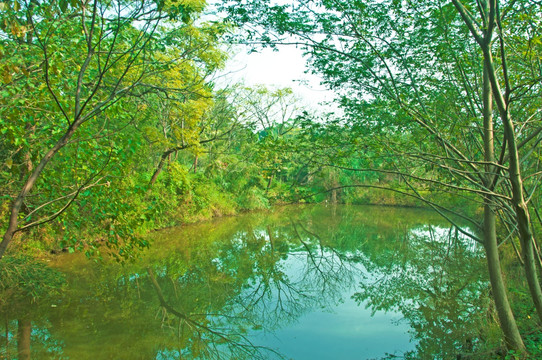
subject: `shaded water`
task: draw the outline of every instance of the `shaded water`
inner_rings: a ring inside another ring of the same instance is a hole
[[[475,346],[479,324],[483,322],[487,306],[487,284],[483,276],[484,262],[481,250],[435,214],[421,210],[350,206],[294,206],[155,232],[152,247],[136,262],[124,265],[90,262],[78,255],[57,256],[51,263],[65,273],[69,284],[63,294],[32,305],[8,304],[2,308],[0,324],[0,359],[24,358],[25,350],[17,347],[30,348],[33,358],[76,359],[316,359],[376,359],[394,356],[405,358],[453,358]]]

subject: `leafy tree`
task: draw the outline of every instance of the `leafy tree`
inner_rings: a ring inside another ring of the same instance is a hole
[[[540,290],[535,267],[534,241],[531,230],[523,178],[532,178],[526,193],[537,199],[538,170],[528,158],[537,151],[540,126],[531,120],[537,117],[540,87],[538,70],[539,47],[533,46],[538,40],[540,9],[534,1],[525,3],[488,1],[462,3],[416,1],[352,2],[336,1],[298,1],[290,5],[275,5],[266,1],[232,2],[226,9],[234,23],[252,25],[246,36],[250,41],[267,45],[295,43],[304,47],[314,71],[322,74],[327,85],[341,94],[341,103],[352,128],[361,141],[374,136],[388,167],[378,170],[398,177],[406,184],[404,193],[422,200],[450,219],[449,213],[444,204],[432,201],[424,196],[424,190],[443,191],[470,198],[475,195],[484,209],[484,223],[480,224],[461,213],[484,238],[466,234],[485,245],[493,293],[507,344],[512,350],[525,351],[508,302],[499,264],[496,216],[511,224],[509,236],[518,235],[523,245],[523,254],[532,297],[540,316]],[[492,103],[497,105],[499,121],[493,118]],[[508,105],[514,101],[523,105],[517,109]],[[349,168],[355,171],[375,170],[370,168]],[[358,151],[360,157],[367,155],[361,147]],[[330,164],[340,164],[340,160],[333,159]],[[506,61],[511,56],[518,62]]]
[[[6,226],[0,249],[0,258],[16,234],[55,220],[76,203],[90,214],[97,213],[103,215],[99,221],[123,226],[125,231],[117,233],[115,227],[107,226],[108,242],[114,243],[126,236],[127,250],[134,239],[132,225],[140,223],[142,219],[123,220],[129,205],[122,191],[135,188],[126,177],[139,169],[133,155],[145,154],[145,144],[139,130],[157,118],[148,119],[144,110],[152,97],[167,94],[178,99],[189,95],[196,83],[202,88],[203,74],[217,67],[222,62],[220,53],[208,48],[215,46],[220,33],[220,25],[195,25],[194,19],[204,8],[203,1],[164,2],[146,1],[135,3],[123,1],[65,1],[23,2],[15,0],[2,3],[2,57],[10,60],[2,62],[3,83],[0,108],[3,134],[1,146],[3,187],[4,200],[14,199],[11,208],[3,210]],[[185,101],[176,111],[196,109],[199,95]],[[112,212],[99,201],[109,199]],[[114,210],[114,204],[125,206],[124,210]],[[59,232],[65,231],[66,226],[59,225]],[[145,246],[144,242],[135,242],[136,246]],[[99,189],[100,196],[90,197]],[[68,227],[78,226],[69,222]]]
[[[244,89],[243,100],[240,104],[245,121],[249,127],[253,128],[258,134],[258,142],[256,158],[252,160],[261,165],[264,175],[267,179],[266,192],[271,188],[273,179],[287,168],[285,163],[288,157],[282,154],[284,144],[298,129],[300,116],[303,110],[299,105],[299,101],[290,88],[268,89],[262,86]]]
[[[225,32],[225,27],[217,22],[198,27],[193,25],[178,28],[170,37],[187,44],[183,47],[175,46],[167,52],[165,60],[174,59],[175,64],[169,67],[167,72],[161,73],[154,79],[155,85],[161,91],[150,98],[147,109],[149,117],[156,118],[156,124],[149,126],[145,129],[148,138],[161,153],[159,162],[150,181],[150,186],[154,183],[170,156],[184,149],[189,149],[195,154],[201,153],[203,147],[200,145],[214,140],[221,135],[215,135],[206,139],[202,137],[204,131],[209,129],[215,119],[209,116],[212,110],[214,93],[211,84],[208,79],[217,69],[223,67],[226,55],[219,47],[219,38]]]

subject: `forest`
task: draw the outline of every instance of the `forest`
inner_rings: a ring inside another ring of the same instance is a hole
[[[248,212],[267,211],[294,203],[373,205],[430,209],[482,249],[489,298],[487,321],[498,328],[497,343],[480,336],[468,358],[536,359],[542,356],[542,189],[542,3],[538,0],[354,0],[297,0],[289,2],[262,0],[135,0],[7,0],[0,2],[0,271],[0,308],[10,308],[14,299],[30,298],[32,303],[63,289],[57,270],[46,265],[44,259],[75,253],[85,254],[89,262],[115,261],[127,265],[154,247],[150,235],[163,229]],[[233,50],[241,45],[250,52],[293,45],[303,50],[309,71],[320,76],[325,87],[335,93],[336,112],[306,107],[292,89],[221,82]],[[152,270],[146,276],[157,286]]]

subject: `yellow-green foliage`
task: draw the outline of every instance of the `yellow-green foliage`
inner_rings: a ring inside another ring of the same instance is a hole
[[[169,165],[167,172],[168,176],[166,182],[170,189],[177,195],[184,195],[190,190],[191,184],[190,180],[188,176],[188,171],[183,166],[176,162],[174,162]]]
[[[180,5],[190,10],[191,11],[197,12],[201,12],[205,7],[207,3],[205,0],[167,0],[165,3],[166,8],[174,6],[178,6]]]

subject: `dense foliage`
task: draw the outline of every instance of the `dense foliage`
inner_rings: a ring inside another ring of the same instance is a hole
[[[2,77],[0,111],[1,138],[0,149],[3,239],[1,255],[15,237],[10,247],[55,250],[62,248],[99,254],[104,244],[114,256],[127,258],[134,255],[134,249],[148,246],[143,236],[146,231],[185,221],[191,221],[248,209],[267,208],[272,201],[282,201],[299,190],[291,186],[307,166],[298,165],[292,146],[299,136],[300,111],[291,90],[235,87],[224,90],[213,89],[212,75],[223,66],[226,58],[220,40],[227,28],[223,23],[197,20],[206,5],[202,1],[161,2],[147,1],[136,3],[117,1],[52,1],[42,2],[2,2],[1,71]]]
[[[3,235],[0,258],[26,252],[82,251],[99,257],[105,252],[120,260],[133,258],[149,244],[144,235],[152,229],[289,202],[318,201],[428,206],[453,223],[469,223],[469,232],[459,225],[457,230],[483,245],[497,313],[509,351],[526,355],[526,348],[515,319],[500,264],[499,246],[512,246],[520,259],[533,316],[542,322],[541,255],[536,235],[542,227],[540,212],[542,72],[541,10],[539,1],[352,1],[302,0],[278,5],[271,1],[233,0],[223,2],[224,20],[206,16],[204,0],[10,1],[0,2],[0,217]],[[293,42],[304,49],[312,71],[321,75],[325,85],[337,92],[344,116],[317,114],[301,106],[291,90],[237,85],[221,90],[212,78],[227,62],[224,38],[238,28],[243,42],[259,47]]]

